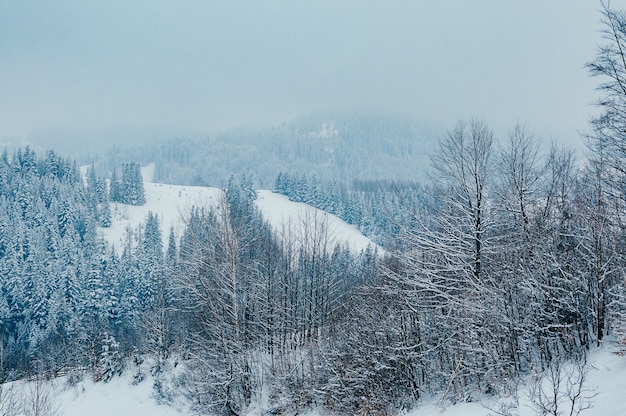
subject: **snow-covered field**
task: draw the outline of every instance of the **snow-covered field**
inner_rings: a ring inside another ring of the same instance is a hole
[[[154,395],[154,379],[150,376],[133,386],[130,370],[121,376],[112,378],[108,383],[95,382],[91,379],[90,374],[85,374],[83,380],[71,385],[66,376],[50,381],[15,382],[4,386],[7,392],[18,399],[20,403],[30,403],[33,395],[38,395],[41,403],[48,403],[45,409],[57,410],[57,413],[41,413],[46,415],[71,416],[136,416],[140,415],[161,416],[178,416],[191,414],[178,407],[158,403]]]
[[[144,223],[150,211],[158,217],[162,233],[164,245],[169,237],[170,229],[173,227],[176,236],[180,236],[184,228],[184,221],[192,206],[215,206],[221,195],[221,189],[195,186],[180,186],[146,182],[144,185],[146,204],[142,206],[133,206],[117,203],[111,203],[111,212],[112,222],[110,227],[101,229],[104,238],[117,249],[123,247],[125,232],[127,228],[135,229],[140,223]]]

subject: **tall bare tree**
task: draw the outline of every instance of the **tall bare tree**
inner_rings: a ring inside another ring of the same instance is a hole
[[[482,279],[487,221],[487,191],[486,187],[493,173],[493,133],[484,122],[474,119],[469,122],[459,121],[440,143],[437,151],[432,158],[436,186],[440,189],[440,200],[447,212],[448,216],[442,216],[442,221],[449,221],[449,224],[442,224],[446,230],[458,230],[451,235],[461,250],[459,252],[472,257],[470,261],[472,278],[476,283]]]
[[[597,88],[600,93],[600,97],[596,103],[601,113],[591,119],[592,132],[588,136],[588,145],[592,159],[598,161],[602,158],[602,164],[605,171],[605,182],[613,196],[626,202],[626,11],[612,8],[610,1],[602,1],[602,15],[603,33],[606,43],[598,47],[595,59],[587,63],[586,67],[591,75],[597,77],[601,80]]]
[[[489,308],[491,280],[489,265],[493,245],[490,239],[492,225],[488,196],[494,171],[493,156],[494,150],[493,133],[483,121],[473,120],[468,123],[463,121],[458,122],[439,143],[439,147],[433,158],[435,193],[435,205],[416,220],[420,227],[408,229],[404,240],[405,250],[399,257],[401,265],[400,272],[390,271],[390,275],[396,282],[390,290],[401,290],[406,309],[414,312],[412,328],[421,328],[420,342],[424,351],[436,351],[435,356],[423,357],[423,361],[436,366],[427,372],[439,375],[430,381],[446,391],[447,398],[462,399],[469,384],[483,382],[485,364],[495,355],[489,352],[493,345],[489,322],[493,322]]]
[[[597,338],[601,339],[605,332],[611,327],[626,327],[626,306],[623,279],[613,278],[623,273],[626,256],[622,243],[626,234],[626,47],[626,11],[612,8],[611,1],[602,1],[602,20],[605,43],[598,47],[595,58],[585,65],[591,75],[597,77],[601,80],[597,88],[601,95],[596,104],[601,113],[591,120],[592,131],[588,136],[588,147],[590,155],[590,170],[595,177],[595,197],[589,206],[594,207],[589,225],[592,239],[587,246],[590,253],[594,253],[596,282],[591,288],[597,292],[596,318]]]
[[[185,294],[187,307],[193,313],[192,338],[195,363],[189,373],[189,387],[201,406],[230,415],[240,415],[250,402],[253,391],[249,351],[250,341],[247,324],[246,304],[249,294],[250,270],[245,269],[241,254],[243,250],[241,235],[242,230],[236,228],[229,204],[223,196],[216,211],[211,211],[202,217],[192,228],[188,227],[188,237],[185,249],[193,251],[189,263],[184,266],[179,279],[180,291]]]
[[[502,359],[518,372],[528,368],[527,360],[533,337],[529,335],[536,323],[528,319],[529,281],[537,262],[532,260],[536,249],[536,221],[538,213],[542,211],[541,202],[544,198],[544,188],[546,164],[541,155],[538,141],[528,127],[518,123],[509,132],[508,138],[500,150],[497,160],[497,180],[493,197],[493,203],[498,217],[496,231],[498,248],[494,259],[498,266],[496,292],[493,301],[501,311],[503,319],[498,319],[498,330],[503,341],[499,352]]]

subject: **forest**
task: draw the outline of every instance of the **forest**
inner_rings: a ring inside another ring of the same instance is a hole
[[[224,187],[230,176],[252,175],[260,188],[271,188],[276,177],[281,172],[314,175],[323,180],[340,180],[350,183],[354,180],[425,180],[424,174],[429,163],[428,156],[442,132],[441,128],[431,123],[399,117],[328,112],[298,118],[292,121],[265,128],[235,128],[201,139],[176,138],[143,145],[118,145],[101,154],[77,153],[76,158],[89,165],[93,162],[104,172],[111,172],[121,161],[145,164],[156,163],[155,181],[174,184]]]
[[[356,138],[325,124],[315,137],[283,127],[276,144],[294,138],[291,148],[271,147],[271,153],[309,157],[302,170],[272,160],[260,174],[274,191],[341,217],[379,244],[357,254],[332,240],[323,214],[302,218],[306,237],[300,238],[288,228],[275,230],[257,210],[254,174],[211,164],[192,153],[193,143],[166,142],[152,148],[161,179],[199,185],[223,180],[223,195],[215,206],[193,206],[184,218],[184,232],[164,234],[157,217],[150,213],[142,224],[127,229],[122,250],[109,245],[99,232],[111,224],[110,202],[140,206],[146,202],[140,170],[141,158],[117,157],[115,151],[81,171],[77,163],[50,150],[40,155],[29,147],[0,155],[0,382],[33,377],[53,378],[64,374],[73,384],[88,376],[103,384],[127,371],[138,384],[147,377],[141,364],[150,357],[155,396],[165,404],[183,395],[196,414],[244,415],[254,401],[265,400],[268,414],[289,415],[320,407],[333,414],[392,415],[419,405],[421,399],[433,396],[446,403],[513,397],[521,379],[531,374],[554,374],[567,361],[579,364],[578,383],[570,386],[572,415],[583,410],[585,363],[587,352],[608,342],[626,353],[626,145],[626,13],[606,6],[603,11],[606,40],[586,69],[600,80],[599,115],[591,121],[585,157],[556,145],[546,146],[538,133],[524,123],[512,125],[506,137],[497,138],[485,120],[478,118],[457,121],[432,146],[428,179],[391,176],[345,177],[339,167],[355,171],[335,149],[365,146]],[[386,136],[400,135],[395,149],[384,148],[387,155],[413,155],[423,163],[419,150],[413,148],[411,127],[396,125]],[[211,160],[232,159],[256,154],[222,140]],[[560,414],[548,398],[537,396],[538,414]],[[373,131],[386,124],[356,122],[350,131]],[[493,414],[512,415],[515,411],[505,403]],[[326,140],[325,154],[306,142]],[[249,142],[274,143],[252,135]]]

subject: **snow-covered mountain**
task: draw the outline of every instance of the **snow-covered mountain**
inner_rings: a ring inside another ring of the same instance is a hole
[[[94,162],[99,171],[110,171],[121,163],[136,162],[143,164],[156,161],[158,168],[155,180],[166,183],[220,186],[232,175],[238,177],[247,172],[253,172],[255,180],[266,188],[272,185],[280,172],[313,174],[321,180],[339,180],[347,184],[355,180],[371,180],[420,181],[427,180],[426,171],[430,164],[429,155],[435,147],[437,139],[446,133],[444,128],[433,123],[415,120],[408,117],[361,113],[345,114],[329,112],[314,114],[268,127],[245,126],[217,133],[208,137],[196,138],[192,135],[172,135],[172,139],[141,144],[130,141],[123,145],[114,147],[94,160],[92,155],[84,155],[85,146],[75,147],[73,155],[84,161]]]

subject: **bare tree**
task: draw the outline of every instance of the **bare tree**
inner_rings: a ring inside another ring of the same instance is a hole
[[[493,300],[501,311],[502,318],[498,320],[498,331],[502,336],[501,360],[505,361],[516,372],[523,371],[529,367],[528,359],[532,348],[532,334],[537,323],[527,318],[531,315],[527,313],[532,295],[529,282],[536,273],[537,263],[534,259],[537,249],[537,241],[540,237],[536,227],[538,214],[545,199],[544,185],[547,166],[541,155],[538,142],[533,133],[524,125],[518,123],[509,132],[508,139],[500,150],[497,160],[497,177],[493,201],[496,220],[497,249],[493,257],[498,266],[494,277],[497,283]]]
[[[531,221],[541,196],[543,176],[547,168],[541,157],[539,143],[527,126],[517,123],[509,132],[508,141],[500,153],[497,164],[500,181],[497,188],[497,195],[504,210],[512,215],[515,222],[524,234],[528,234]]]
[[[0,384],[0,416],[14,416],[19,414],[19,410],[20,404],[18,400],[18,395],[15,386],[12,384]]]
[[[439,144],[439,149],[432,158],[433,166],[435,170],[435,181],[440,190],[440,199],[447,211],[449,222],[445,227],[460,230],[453,236],[464,253],[471,253],[471,260],[473,279],[477,282],[481,280],[487,221],[487,191],[486,187],[493,172],[493,133],[484,122],[474,119],[469,124],[460,120],[455,126]]]
[[[577,416],[585,410],[590,409],[593,405],[592,399],[596,396],[595,390],[587,386],[587,379],[589,368],[584,357],[567,362],[561,358],[555,358],[545,372],[534,376],[529,388],[528,395],[530,406],[538,416]]]
[[[584,357],[578,357],[568,362],[561,357],[557,357],[550,363],[545,371],[534,373],[530,379],[525,393],[526,405],[538,416],[578,416],[583,412],[593,407],[593,400],[597,394],[594,388],[588,385],[587,381],[589,370],[589,365]],[[507,400],[499,399],[495,404],[484,406],[490,411],[489,416],[512,416],[519,415],[520,407],[520,401],[516,389],[515,393]]]
[[[40,378],[36,378],[33,380],[28,382],[27,390],[22,394],[21,401],[19,405],[20,410],[22,410],[16,414],[22,414],[26,416],[57,416],[60,414],[59,405],[54,396],[54,394],[49,383]]]
[[[592,288],[596,294],[597,301],[593,310],[595,314],[597,339],[601,339],[612,327],[621,333],[626,325],[626,306],[623,281],[614,277],[623,273],[626,253],[622,242],[626,233],[626,31],[626,11],[613,8],[609,0],[602,2],[602,16],[603,32],[606,43],[598,47],[595,58],[586,65],[591,75],[601,79],[597,88],[601,95],[596,104],[600,110],[600,114],[591,120],[592,131],[588,136],[588,147],[590,155],[590,166],[595,183],[595,197],[589,206],[594,210],[587,212],[587,229],[592,233],[586,243],[587,258],[595,262],[589,266],[595,275]]]
[[[603,33],[607,43],[599,47],[594,60],[586,64],[587,70],[594,76],[600,77],[602,81],[597,88],[601,93],[601,98],[596,102],[601,111],[600,115],[592,119],[592,125],[593,131],[589,138],[592,151],[602,148],[605,153],[607,166],[614,178],[610,182],[613,186],[616,195],[623,199],[626,198],[626,66],[626,12],[612,8],[609,0],[602,2],[602,13]]]
[[[497,311],[492,306],[490,258],[494,248],[491,238],[493,224],[487,197],[494,171],[493,156],[493,132],[481,121],[473,120],[469,123],[461,121],[442,139],[433,159],[435,190],[435,203],[427,212],[419,213],[415,221],[420,226],[407,228],[403,241],[405,248],[399,255],[400,266],[398,270],[388,270],[392,284],[388,289],[400,295],[414,328],[420,328],[421,349],[428,352],[422,362],[434,366],[427,373],[432,374],[431,383],[444,391],[444,396],[455,401],[469,399],[471,390],[485,383],[484,377],[497,355],[493,349],[498,343],[492,336],[494,332],[489,329],[497,320],[492,314]]]
[[[245,269],[241,259],[242,243],[240,232],[235,226],[228,202],[223,196],[216,210],[204,215],[194,224],[187,228],[188,245],[184,248],[192,252],[179,278],[179,292],[184,293],[186,306],[193,314],[192,340],[193,344],[194,364],[190,369],[188,386],[201,405],[231,415],[239,415],[250,402],[253,390],[249,351],[251,340],[248,336],[246,324],[246,303],[250,294],[248,288],[250,270]]]
[[[302,332],[306,341],[317,339],[322,328],[326,327],[330,308],[331,278],[329,274],[328,265],[330,258],[330,252],[333,246],[329,232],[327,214],[323,214],[319,211],[308,209],[300,214],[300,240],[301,244],[299,260],[304,289],[304,318]]]

